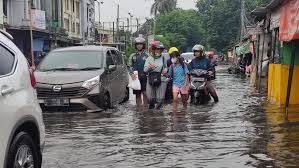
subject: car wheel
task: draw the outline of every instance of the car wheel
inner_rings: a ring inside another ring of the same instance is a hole
[[[35,144],[32,138],[28,133],[24,132],[19,132],[15,137],[9,149],[8,155],[6,168],[40,168],[41,166],[41,159],[39,156],[39,152],[37,144]]]
[[[120,103],[124,103],[128,101],[130,97],[130,92],[128,87],[126,87],[125,97],[123,101]]]

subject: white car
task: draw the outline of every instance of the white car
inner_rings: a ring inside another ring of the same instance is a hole
[[[0,116],[0,168],[40,168],[42,160],[42,150],[44,145],[45,133],[45,127],[43,121],[42,112],[38,102],[35,90],[35,78],[32,71],[29,70],[29,67],[26,59],[22,53],[11,40],[12,40],[11,35],[1,30],[0,37]]]
[[[187,64],[191,64],[190,63],[195,57],[194,58],[194,53],[193,52],[189,52],[187,53],[183,53],[182,52],[181,57],[184,58],[184,62]]]

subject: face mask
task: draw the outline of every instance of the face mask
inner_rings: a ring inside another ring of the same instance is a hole
[[[176,58],[172,58],[171,61],[174,65],[176,63],[178,59]]]

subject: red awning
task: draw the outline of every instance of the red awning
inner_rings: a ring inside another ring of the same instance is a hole
[[[287,42],[292,40],[299,39],[299,0],[286,0],[287,2],[283,5],[281,13],[280,25],[279,40],[281,41],[285,41]]]

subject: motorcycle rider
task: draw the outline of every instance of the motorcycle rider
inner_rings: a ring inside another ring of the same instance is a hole
[[[135,39],[135,48],[136,52],[131,55],[128,61],[129,71],[131,76],[133,80],[136,80],[136,76],[134,73],[134,71],[138,71],[138,76],[141,86],[141,90],[133,90],[133,94],[137,95],[136,96],[136,103],[137,107],[140,107],[142,104],[147,105],[148,103],[147,94],[146,96],[146,91],[147,77],[145,72],[144,71],[144,65],[146,60],[149,56],[145,51],[146,46],[145,39],[141,36],[143,35],[138,35],[140,36]],[[143,96],[143,100],[142,102],[142,98]]]
[[[217,60],[213,57],[215,56],[214,52],[210,52],[209,51],[208,56],[209,61],[210,59],[211,69],[213,73],[213,78],[211,79],[216,79],[216,72]]]
[[[211,64],[209,59],[206,58],[204,54],[204,47],[201,45],[195,45],[192,50],[193,50],[195,58],[191,61],[190,66],[190,71],[194,69],[198,69],[207,70],[211,76],[212,75],[213,75]],[[210,94],[213,98],[215,102],[217,102],[219,101],[218,96],[215,89],[210,80],[206,81],[206,88],[207,94]],[[192,92],[190,92],[191,100],[192,104],[194,101],[194,93]]]

